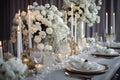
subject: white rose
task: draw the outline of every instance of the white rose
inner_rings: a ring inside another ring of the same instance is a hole
[[[51,28],[47,28],[46,31],[47,34],[52,34],[53,33],[53,29]]]
[[[45,4],[45,7],[48,8],[51,6],[49,4]]]
[[[41,15],[37,15],[35,16],[36,20],[41,21],[42,16]]]
[[[41,23],[37,22],[34,23],[39,26],[41,25]]]
[[[100,16],[97,16],[96,21],[98,23],[100,23]]]
[[[55,24],[52,25],[53,28],[57,28],[57,25]]]
[[[26,64],[22,64],[21,62],[21,66],[19,68],[19,72],[20,74],[24,74],[27,69],[27,65]]]
[[[70,14],[73,12],[69,11],[67,13],[68,15],[72,15]]]
[[[50,21],[46,21],[46,25],[50,27],[52,26],[52,23]]]
[[[57,15],[61,17],[63,15],[61,11],[60,13],[57,9]]]
[[[43,50],[44,48],[44,44],[40,43],[42,44],[38,44],[37,47],[39,50]]]
[[[24,11],[22,11],[21,14],[22,17],[25,17],[26,16],[26,12]]]
[[[41,26],[37,25],[36,24],[36,29],[40,31],[42,30]]]
[[[30,30],[33,35],[37,30],[36,26],[34,25],[33,24],[31,28],[30,26]]]
[[[53,19],[53,15],[48,15],[48,19],[51,20]]]
[[[52,46],[48,45],[46,45],[44,49],[46,50],[50,50],[48,51],[52,50]]]
[[[30,20],[33,21],[35,20],[34,14],[32,12],[30,15]],[[27,19],[27,21],[28,21],[28,20]]]
[[[23,35],[27,36],[28,34],[28,30],[26,29],[23,30]]]
[[[51,7],[52,11],[55,11],[53,12],[57,11],[57,7],[53,5]]]
[[[80,7],[83,8],[85,7],[85,4],[80,4]]]
[[[39,33],[41,38],[44,39],[46,37],[46,33],[44,31],[40,31]]]
[[[14,18],[13,21],[15,24],[19,24],[19,19]]]
[[[40,11],[36,10],[38,11],[34,11],[35,16],[38,15],[40,15]]]
[[[39,36],[35,36],[34,38],[34,42],[38,43],[41,42],[41,37]]]
[[[45,24],[47,20],[48,19],[45,18],[41,19],[42,24]]]
[[[54,15],[54,13],[50,10],[48,13],[48,15]]]
[[[46,15],[46,11],[44,9],[43,11],[42,9],[41,14],[45,16]]]
[[[45,10],[45,8],[42,4],[40,7],[40,10]]]
[[[33,6],[38,6],[38,3],[37,2],[33,2]]]

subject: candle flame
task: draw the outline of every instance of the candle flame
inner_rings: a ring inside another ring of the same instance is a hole
[[[27,9],[29,10],[29,5]]]
[[[112,27],[111,25],[111,29],[112,31]]]
[[[20,8],[18,12],[18,13],[20,17]]]
[[[71,4],[71,8],[73,8],[73,4]]]
[[[108,12],[106,12],[106,17],[108,14]]]
[[[43,64],[37,64],[36,63],[35,68],[39,69],[43,68]]]
[[[115,16],[115,12],[114,11],[113,16]]]
[[[17,28],[18,32],[20,29],[19,25]]]
[[[0,40],[0,46],[2,46],[2,42]]]

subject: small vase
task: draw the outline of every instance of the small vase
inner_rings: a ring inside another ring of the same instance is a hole
[[[79,21],[77,25],[77,34],[78,40],[80,38],[84,38],[85,36],[85,25],[83,21]]]

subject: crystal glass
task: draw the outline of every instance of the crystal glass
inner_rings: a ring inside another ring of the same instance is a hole
[[[13,45],[11,41],[12,40],[3,40],[3,52],[5,53],[9,53],[13,54]]]
[[[116,40],[116,35],[115,34],[111,34],[110,37],[110,41],[113,42]]]

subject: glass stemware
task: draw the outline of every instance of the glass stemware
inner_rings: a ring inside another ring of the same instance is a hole
[[[9,55],[9,57],[13,55],[13,45],[11,41],[12,40],[3,40],[3,54],[5,58],[7,54],[7,58]]]

